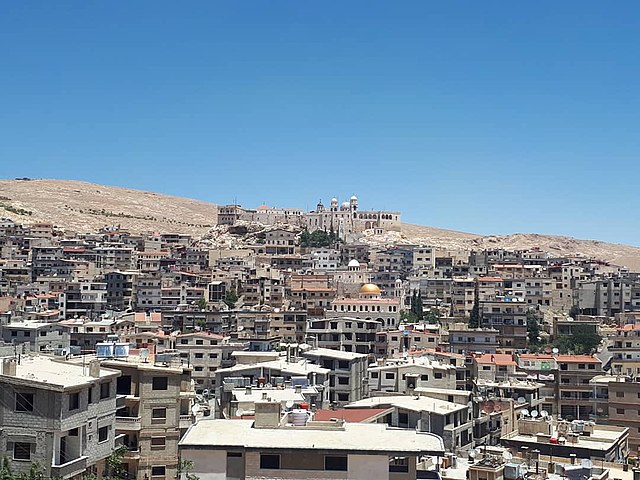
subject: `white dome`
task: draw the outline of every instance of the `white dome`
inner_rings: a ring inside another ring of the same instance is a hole
[[[338,203],[338,199],[334,197],[334,198],[331,199],[331,203]]]
[[[360,267],[360,262],[355,259],[349,260],[348,267]]]
[[[343,202],[342,205],[342,207],[347,208],[350,206],[349,203],[350,202]]]
[[[350,200],[356,200],[358,199],[357,196],[353,195],[354,196],[351,196]]]

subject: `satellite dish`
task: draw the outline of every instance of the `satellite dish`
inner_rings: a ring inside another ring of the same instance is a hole
[[[194,416],[198,414],[199,413],[201,408],[200,407],[198,404],[194,404],[191,410]]]
[[[512,459],[513,457],[512,453],[506,450],[504,452],[503,450],[502,456],[505,461],[508,461]]]
[[[502,410],[502,406],[501,403],[495,403],[494,407],[494,411],[496,412],[500,412]]]
[[[524,397],[518,397],[517,401],[519,405],[520,403],[521,405],[526,403],[526,398]]]
[[[240,417],[245,414],[244,408],[243,410],[240,406],[239,408],[237,408],[236,412],[236,416],[240,416]]]
[[[287,400],[285,406],[289,409],[293,407],[294,403],[292,400]]]
[[[555,355],[557,355],[559,353],[559,349],[555,347],[552,349],[552,353]]]
[[[581,466],[584,468],[588,469],[592,468],[593,464],[593,462],[589,459],[586,458],[581,460]]]
[[[549,414],[546,410],[542,410],[540,413],[540,415],[542,418],[546,418],[550,415]]]
[[[477,449],[472,449],[471,451],[470,449],[468,456],[472,458],[476,458],[477,454],[478,454],[476,450]]]
[[[520,410],[522,411],[520,412],[523,417],[526,417],[530,415],[529,411],[526,409],[522,409],[524,410]]]
[[[537,418],[539,414],[538,411],[534,410],[532,411],[531,411],[530,415],[532,416],[530,417]]]

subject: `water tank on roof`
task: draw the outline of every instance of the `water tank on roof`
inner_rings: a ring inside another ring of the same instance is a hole
[[[129,354],[129,344],[125,343],[115,343],[114,346],[114,355],[112,355],[116,358],[128,358]]]
[[[96,344],[96,354],[97,358],[111,358],[114,356],[114,352],[115,348],[113,343],[109,342],[101,342]]]
[[[295,426],[305,426],[307,422],[310,418],[311,413],[304,409],[295,409],[288,413],[288,418],[290,422]]]

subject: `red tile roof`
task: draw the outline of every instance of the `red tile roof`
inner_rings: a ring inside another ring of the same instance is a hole
[[[479,364],[486,364],[507,365],[511,365],[515,366],[516,364],[511,354],[484,354],[474,357],[475,361]]]
[[[392,408],[355,408],[351,409],[323,410],[316,411],[312,420],[319,421],[329,421],[332,419],[342,419],[348,423],[374,423],[376,419],[393,410]]]
[[[558,362],[569,363],[596,363],[600,365],[601,361],[595,357],[588,355],[558,355],[556,358]]]

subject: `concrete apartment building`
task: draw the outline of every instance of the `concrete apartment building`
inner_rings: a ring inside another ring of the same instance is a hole
[[[78,478],[87,473],[104,474],[105,460],[113,451],[116,445],[115,419],[116,415],[116,378],[121,374],[116,370],[101,368],[97,361],[84,365],[77,365],[61,362],[53,357],[36,355],[22,355],[19,361],[13,357],[3,357],[0,379],[0,449],[6,456],[13,471],[27,474],[34,462],[42,466],[47,477],[68,478]]]
[[[52,353],[56,351],[60,352],[64,351],[68,353],[70,344],[70,331],[68,327],[60,323],[49,323],[34,321],[23,321],[19,322],[12,322],[8,324],[0,326],[0,338],[7,343],[29,343],[31,352],[47,352]]]
[[[417,388],[434,388],[456,390],[456,367],[431,360],[424,357],[417,357],[410,362],[404,361],[387,361],[385,365],[368,367],[368,384],[369,392],[392,392],[411,395]]]
[[[582,314],[599,316],[603,315],[612,316],[617,313],[638,309],[640,306],[640,280],[632,278],[622,278],[617,277],[612,278],[578,282],[578,306]]]
[[[195,383],[195,392],[201,394],[206,390],[213,394],[216,388],[215,379],[215,373],[218,368],[232,366],[235,362],[232,352],[244,349],[245,343],[230,342],[228,337],[207,332],[195,332],[197,333],[179,335],[176,339],[175,350],[179,352],[181,360],[193,368],[192,377]]]
[[[633,323],[624,325],[616,330],[616,334],[609,339],[608,351],[612,353],[611,366],[611,372],[615,374],[625,375],[635,379],[640,377],[640,324]]]
[[[473,278],[453,278],[451,295],[452,299],[451,304],[451,316],[467,317],[470,315],[474,305],[475,299],[476,280]]]
[[[106,302],[107,290],[107,284],[103,282],[93,281],[85,281],[68,283],[64,292],[59,295],[59,319],[65,319],[72,318],[76,316],[85,316],[92,318],[99,316],[106,311],[107,301]]]
[[[323,348],[312,348],[299,353],[302,358],[330,371],[328,375],[329,383],[329,401],[338,405],[342,405],[365,398],[368,394],[368,389],[366,381],[367,377],[368,355],[352,352],[340,351]]]
[[[350,404],[344,408],[394,408],[390,420],[390,426],[398,428],[410,429],[419,431],[428,431],[442,438],[445,446],[448,451],[471,448],[473,440],[472,419],[472,409],[466,404],[459,404],[425,396],[418,396],[392,395],[367,398]]]
[[[106,286],[106,308],[110,310],[123,311],[136,305],[137,301],[136,295],[137,277],[138,273],[129,271],[109,271],[103,275]]]
[[[147,359],[130,356],[127,360],[106,359],[101,361],[103,366],[122,372],[117,382],[117,394],[125,397],[122,407],[118,410],[115,422],[116,433],[124,435],[124,443],[128,449],[123,460],[131,478],[142,480],[150,478],[161,480],[176,478],[178,465],[178,442],[182,435],[194,421],[192,409],[195,394],[191,380],[191,369],[182,363],[179,357],[174,354],[157,354]]]
[[[593,397],[593,388],[590,382],[592,378],[603,373],[601,361],[596,356],[582,355],[557,355],[555,358],[558,364],[557,383],[557,398],[558,406],[557,411],[562,418],[571,420],[575,419],[588,420],[590,416],[596,414]]]
[[[335,317],[323,319],[311,319],[307,328],[307,336],[313,338],[318,347],[370,355],[374,354],[376,338],[376,334],[381,328],[381,322],[373,320],[366,320],[350,317]]]
[[[478,352],[485,353],[496,353],[500,346],[498,341],[499,331],[494,328],[470,328],[467,324],[461,323],[455,323],[450,326],[448,330],[448,335],[449,351],[460,354],[466,354]]]
[[[526,349],[527,332],[526,325],[526,314],[529,307],[522,299],[510,298],[505,297],[501,299],[489,300],[480,302],[481,314],[481,326],[487,328],[493,328],[500,332],[498,339],[500,346],[500,350],[504,353],[512,353],[516,351]]]
[[[264,400],[255,403],[255,420],[202,420],[190,429],[180,443],[180,454],[182,459],[193,463],[193,473],[203,480],[271,478],[304,479],[348,479],[359,480],[384,479],[406,480],[415,479],[423,455],[444,455],[444,446],[441,438],[433,434],[410,431],[393,430],[382,424],[348,423],[341,421],[301,421],[294,411],[281,415],[281,402]]]
[[[627,377],[616,376],[611,378],[613,380],[606,383],[607,390],[606,397],[602,403],[601,407],[604,412],[598,412],[605,417],[607,424],[629,428],[629,448],[631,456],[640,454],[640,383]]]
[[[376,333],[375,355],[379,358],[395,357],[405,352],[426,349],[435,349],[441,344],[441,337],[439,329],[436,325],[428,326],[424,328],[417,328],[407,325],[403,331],[398,330],[382,331]]]

